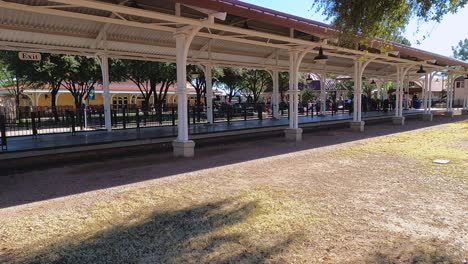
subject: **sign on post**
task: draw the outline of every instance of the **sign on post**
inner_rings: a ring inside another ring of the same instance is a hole
[[[41,55],[40,53],[26,52],[20,52],[19,51],[18,56],[20,60],[29,61],[40,61],[41,59]]]

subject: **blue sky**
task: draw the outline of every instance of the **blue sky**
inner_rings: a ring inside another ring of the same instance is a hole
[[[408,26],[404,35],[411,42],[414,47],[446,56],[452,56],[453,54],[451,47],[457,45],[460,40],[468,37],[468,5],[465,8],[461,9],[455,14],[447,14],[440,23],[432,22],[419,25],[419,33],[418,30],[418,23],[416,19],[413,19]],[[287,13],[306,18],[322,22],[327,22],[322,14],[318,13],[310,8],[312,0],[242,0],[242,1],[254,4]],[[428,37],[423,39],[424,34]],[[418,40],[420,43],[418,46]]]

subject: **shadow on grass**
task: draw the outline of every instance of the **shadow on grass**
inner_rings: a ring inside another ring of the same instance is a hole
[[[58,163],[46,169],[29,172],[0,176],[0,209],[13,206],[75,194],[159,178],[232,164],[305,150],[350,142],[374,137],[387,135],[459,121],[467,122],[466,116],[457,116],[453,120],[439,116],[435,118],[434,122],[427,122],[412,120],[404,126],[395,126],[388,124],[383,124],[367,126],[365,133],[358,133],[343,129],[339,130],[334,129],[318,131],[304,135],[304,140],[299,143],[286,143],[282,137],[271,138],[273,137],[249,139],[231,136],[223,141],[204,146],[196,149],[196,156],[192,159],[174,159],[170,153],[162,153],[158,151],[147,151],[137,156],[128,156],[126,150],[122,149],[121,158],[102,159],[102,158],[89,158],[85,155],[80,163],[71,165]],[[197,141],[198,146],[203,144]]]
[[[371,264],[391,264],[400,263],[423,264],[445,264],[466,263],[466,260],[463,260],[463,256],[455,256],[450,250],[447,244],[436,239],[428,241],[426,240],[413,241],[407,240],[392,246],[386,246],[382,247],[376,252],[372,254],[365,259],[365,263]]]
[[[256,201],[240,202],[235,200],[225,201],[204,204],[189,208],[173,211],[157,212],[137,224],[125,225],[120,225],[105,231],[83,241],[73,241],[73,237],[67,239],[38,252],[30,253],[20,263],[188,263],[262,263],[280,253],[292,243],[293,239],[287,239],[280,241],[271,241],[253,240],[242,225],[244,221],[258,214],[259,205]]]

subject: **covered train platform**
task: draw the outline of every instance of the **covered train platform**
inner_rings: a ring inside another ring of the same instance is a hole
[[[271,74],[273,82],[272,104],[273,108],[272,118],[281,123],[286,139],[299,142],[302,137],[301,120],[298,113],[299,95],[298,79],[301,72],[317,74],[323,84],[327,74],[349,75],[354,81],[354,111],[351,117],[341,120],[355,130],[363,131],[365,123],[361,105],[362,84],[363,78],[395,82],[396,104],[390,115],[394,124],[403,125],[405,121],[403,102],[408,99],[409,81],[422,80],[423,102],[422,113],[424,120],[432,120],[431,97],[431,83],[436,74],[442,72],[451,80],[468,75],[468,63],[432,53],[394,43],[384,50],[380,48],[380,42],[376,40],[370,45],[339,45],[337,41],[337,31],[325,24],[233,0],[164,0],[160,1],[140,0],[99,1],[83,0],[9,0],[0,2],[0,49],[10,50],[95,56],[99,59],[102,71],[104,114],[106,133],[112,134],[109,82],[109,58],[133,59],[172,62],[177,63],[177,82],[176,95],[178,120],[176,129],[170,127],[174,156],[194,157],[195,137],[188,123],[187,106],[186,65],[198,65],[204,70],[207,81],[207,125],[216,127],[212,113],[213,89],[211,81],[211,69],[214,65],[225,67],[243,67],[267,70]],[[289,119],[281,118],[279,112],[279,72],[289,72]],[[449,116],[453,114],[452,100],[454,88],[448,80],[447,91],[448,96],[446,112]],[[463,114],[468,114],[468,78],[464,78]],[[323,89],[320,96],[326,96]],[[113,138],[105,134],[104,138]]]

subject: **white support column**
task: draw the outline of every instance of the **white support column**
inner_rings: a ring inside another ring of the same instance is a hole
[[[298,121],[298,72],[300,64],[307,51],[303,51],[300,55],[297,50],[291,50],[289,54],[290,56],[289,79],[289,113],[289,128],[285,130],[285,134],[286,140],[291,141],[302,141],[302,130],[299,126]]]
[[[213,98],[212,79],[212,66],[211,64],[207,64],[204,68],[205,77],[206,81],[206,93],[207,117],[209,125],[214,123],[213,114],[213,108],[212,110],[213,104]]]
[[[447,77],[446,90],[446,112],[448,113],[450,110],[450,97],[451,91],[450,86],[451,78],[450,73],[447,73]]]
[[[468,74],[467,74],[464,80],[464,97],[463,104],[462,115],[468,115]]]
[[[361,114],[360,116],[361,108],[360,102],[361,100],[361,85],[362,75],[364,68],[361,61],[355,60],[354,63],[354,73],[353,77],[354,85],[353,110],[353,120],[350,124],[351,129],[355,131],[363,132],[364,130],[364,121],[361,120]]]
[[[273,91],[271,100],[272,110],[272,115],[274,119],[280,119],[279,102],[279,72],[278,70],[274,70],[270,73],[272,74],[273,87]]]
[[[431,76],[432,74],[430,73],[426,73],[428,74],[425,74],[423,89],[423,109],[424,109],[422,118],[426,121],[431,121],[433,120],[433,116],[430,110],[429,97],[429,93],[430,81],[432,80]]]
[[[399,66],[397,66],[397,78],[396,82],[395,97],[395,117],[398,117],[399,115],[399,103],[400,97],[399,99],[400,91],[400,72],[401,70]]]
[[[178,131],[177,142],[188,142],[187,107],[187,100],[186,77],[186,58],[184,52],[186,37],[186,35],[182,33],[176,35],[176,46],[177,80],[177,88],[176,92],[178,105]]]
[[[188,138],[189,130],[187,110],[188,109],[187,102],[187,97],[188,91],[186,85],[186,75],[187,57],[190,45],[195,35],[202,27],[194,27],[190,29],[183,29],[183,31],[178,31],[174,34],[176,41],[176,58],[177,80],[177,86],[176,91],[178,107],[178,120],[177,124],[178,128],[178,132],[177,139],[173,141],[173,154],[177,157],[193,157],[194,153],[195,143]]]
[[[425,73],[427,74],[424,74],[424,80],[422,88],[422,95],[423,109],[423,113],[426,114],[427,114],[427,95],[428,77],[429,73]]]
[[[357,89],[358,95],[357,116],[357,121],[360,122],[362,121],[362,78],[364,70],[363,64],[361,60],[357,63],[359,64],[358,70],[359,68],[358,77],[358,85]]]
[[[290,130],[295,128],[294,120],[295,122],[294,113],[294,109],[298,108],[294,106],[294,93],[295,69],[295,65],[297,58],[297,51],[290,51],[289,57],[289,64],[290,62],[289,69],[289,88],[288,92],[289,96],[289,110],[288,108],[289,114],[289,126]]]
[[[403,94],[404,102],[405,102],[404,106],[404,110],[408,110],[409,108],[409,77],[407,73],[405,76],[406,77],[405,80]]]
[[[405,118],[403,116],[403,96],[405,75],[411,67],[403,68],[399,68],[401,67],[397,66],[397,81],[396,100],[395,104],[396,108],[395,111],[395,115],[392,119],[392,123],[396,125],[404,125]]]
[[[294,78],[294,113],[295,111],[294,118],[294,128],[299,131],[298,109],[299,103],[299,89],[298,85],[299,73],[299,64],[300,66],[299,54],[298,57],[296,59],[296,64]],[[302,133],[302,128],[300,131],[301,135]]]
[[[453,79],[454,75],[452,73],[448,72],[447,75],[447,99],[445,115],[449,117],[453,117]]]
[[[400,99],[399,104],[399,115],[397,116],[402,117],[403,115],[403,109],[404,91],[406,82],[405,81],[405,73],[403,72],[401,77],[401,84],[399,94]]]
[[[320,107],[321,111],[321,115],[325,115],[326,113],[326,73],[322,73],[321,75],[320,73],[320,89],[321,87],[320,97],[321,103]]]
[[[353,99],[353,122],[357,122],[358,121],[357,116],[357,96],[358,78],[359,66],[358,61],[354,61],[354,69],[353,82],[354,86]]]
[[[105,127],[108,132],[112,131],[111,119],[111,115],[110,102],[111,104],[109,89],[110,80],[109,79],[109,73],[108,56],[106,55],[101,55],[99,58],[102,74],[102,82],[103,92],[102,97],[103,95],[104,111]]]
[[[431,74],[429,80],[429,84],[428,101],[428,111],[431,115],[432,113],[432,82],[434,77],[436,73],[437,72],[435,72]]]

